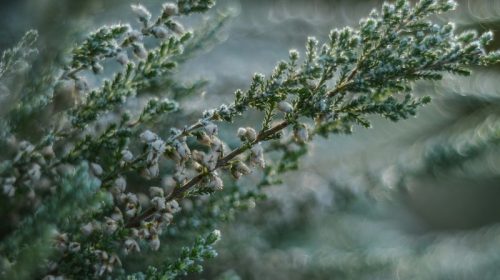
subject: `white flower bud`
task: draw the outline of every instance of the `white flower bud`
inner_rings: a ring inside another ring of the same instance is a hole
[[[178,7],[176,3],[164,3],[163,6],[163,15],[166,17],[174,16],[177,15],[178,11]]]
[[[209,184],[209,187],[215,190],[222,190],[224,185],[222,179],[218,176],[213,176]]]
[[[156,187],[150,187],[149,190],[150,196],[153,197],[163,197],[164,195],[164,190],[162,188]]]
[[[95,176],[99,176],[103,174],[103,169],[99,164],[95,163],[91,163],[90,166],[92,171]]]
[[[217,125],[212,122],[206,121],[203,125],[204,129],[208,136],[212,136],[217,134],[218,133],[218,129]]]
[[[198,136],[197,134],[197,140],[203,145],[210,146],[212,142],[211,138],[206,133],[202,131]]]
[[[16,189],[13,184],[7,184],[3,185],[3,193],[9,197],[13,197],[15,194]]]
[[[165,142],[163,140],[159,139],[158,139],[151,143],[151,147],[159,154],[161,154],[165,152],[166,148]]]
[[[123,150],[122,152],[121,150],[122,160],[125,162],[131,162],[133,159],[133,154],[128,150]]]
[[[176,200],[172,200],[166,203],[166,208],[167,212],[172,213],[176,213],[180,211],[181,209],[181,208]]]
[[[184,32],[184,28],[182,24],[176,21],[171,21],[169,27],[172,31],[178,34],[183,34]]]
[[[142,5],[138,4],[139,5],[131,5],[131,8],[133,12],[136,16],[138,16],[141,21],[149,21],[151,17],[151,13]]]
[[[157,177],[159,174],[159,164],[156,162],[153,163],[153,164],[144,169],[142,174],[144,177],[148,179]]]
[[[132,30],[128,32],[128,37],[130,41],[134,42],[138,41],[142,41],[143,39],[143,35],[140,31],[136,30]]]
[[[240,161],[239,161],[234,165],[234,169],[238,172],[244,175],[247,175],[251,173],[251,170],[247,165]]]
[[[245,128],[242,127],[238,128],[237,133],[237,135],[238,137],[243,139],[246,135],[247,131]]]
[[[36,181],[40,179],[41,175],[41,169],[40,165],[36,164],[31,165],[33,166],[28,170],[28,175],[32,181]]]
[[[250,162],[255,165],[262,167],[260,168],[265,168],[264,150],[260,144],[260,143],[251,148]]]
[[[140,247],[138,243],[133,239],[127,239],[124,243],[124,252],[125,254],[129,254],[135,252],[140,252]]]
[[[113,193],[118,194],[122,193],[125,191],[127,182],[126,181],[124,177],[119,177],[114,181],[113,185],[112,190]]]
[[[285,113],[289,113],[293,111],[293,106],[289,103],[285,101],[282,101],[278,103],[278,109],[283,112]]]
[[[161,39],[167,38],[168,34],[168,30],[165,27],[161,26],[156,26],[152,28],[152,32],[155,37]]]
[[[140,134],[140,140],[146,143],[150,143],[158,139],[158,136],[154,133],[148,130],[147,130]]]
[[[256,129],[254,129],[250,127],[246,127],[246,134],[245,134],[248,140],[253,142],[254,141],[257,139],[257,134],[255,130]]]
[[[118,54],[116,58],[117,62],[121,64],[122,65],[126,65],[129,61],[129,59],[126,53],[127,52],[122,52],[118,53]]]
[[[165,199],[164,197],[158,197],[158,196],[151,199],[151,203],[152,203],[156,210],[164,210],[166,208],[166,204]]]
[[[150,247],[153,251],[157,251],[159,249],[160,245],[160,240],[158,236],[158,235],[154,234],[149,242]]]

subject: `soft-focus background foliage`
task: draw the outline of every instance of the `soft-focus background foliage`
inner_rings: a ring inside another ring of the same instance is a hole
[[[372,129],[357,129],[353,136],[335,136],[328,139],[318,139],[298,172],[288,175],[284,184],[269,190],[270,199],[249,212],[237,215],[237,222],[225,225],[223,241],[219,244],[220,256],[208,264],[204,277],[212,279],[500,279],[500,166],[498,148],[500,141],[500,68],[477,69],[471,77],[449,77],[442,82],[420,84],[417,93],[433,95],[434,102],[422,110],[417,118],[394,124],[383,120],[376,120]],[[308,34],[324,39],[331,28],[355,24],[373,8],[380,6],[381,1],[325,0],[219,0],[216,10],[229,10],[234,16],[218,39],[222,42],[191,61],[184,67],[182,76],[188,79],[204,78],[211,81],[205,95],[189,104],[193,112],[231,100],[233,90],[246,86],[253,72],[269,73],[276,61],[287,57],[289,47],[301,49]],[[47,64],[65,60],[61,54],[86,33],[101,24],[117,22],[130,14],[128,5],[137,1],[107,0],[3,0],[0,5],[0,50],[10,47],[30,28],[38,29],[41,36],[41,52]],[[496,0],[459,1],[459,11],[436,20],[441,21],[454,20],[459,29],[493,30],[497,38],[494,48],[500,47],[500,1]],[[158,6],[159,0],[144,0],[143,5]]]

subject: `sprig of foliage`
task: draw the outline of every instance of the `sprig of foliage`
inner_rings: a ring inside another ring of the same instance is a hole
[[[176,3],[166,3],[156,18],[143,5],[131,5],[141,27],[124,24],[101,27],[72,49],[72,61],[65,66],[54,87],[51,127],[47,127],[48,132],[35,143],[13,141],[14,154],[0,165],[3,207],[11,207],[28,219],[49,203],[53,194],[79,188],[81,172],[86,172],[89,182],[98,182],[99,189],[92,198],[105,202],[84,211],[89,205],[78,203],[82,198],[67,197],[67,203],[74,203],[74,211],[61,213],[66,220],[54,220],[53,225],[60,232],[54,241],[60,253],[46,258],[53,261],[42,269],[50,280],[58,276],[74,278],[106,278],[131,274],[132,278],[171,279],[202,268],[197,262],[215,255],[212,246],[218,238],[217,231],[198,239],[193,246],[185,248],[178,260],[159,268],[145,260],[138,269],[146,272],[132,274],[121,262],[144,250],[153,254],[169,236],[163,233],[182,209],[180,201],[210,196],[209,206],[222,206],[223,212],[212,217],[214,221],[229,220],[233,211],[243,205],[250,206],[264,196],[261,188],[279,183],[279,174],[297,169],[299,160],[307,151],[308,143],[318,134],[325,137],[335,133],[351,133],[355,125],[370,127],[370,116],[377,115],[396,121],[414,116],[418,108],[430,102],[430,97],[414,97],[410,93],[416,80],[440,80],[443,73],[467,75],[469,67],[493,64],[500,60],[500,52],[486,52],[485,47],[493,40],[491,31],[480,35],[470,32],[456,34],[452,23],[437,25],[428,20],[430,16],[452,10],[455,6],[454,1],[422,0],[412,6],[409,1],[399,0],[392,4],[384,4],[380,12],[375,10],[355,28],[334,29],[322,45],[313,37],[307,39],[305,56],[302,60],[296,50],[290,51],[288,60],[279,62],[271,75],[255,74],[247,90],[236,90],[234,101],[204,112],[202,117],[193,123],[163,117],[166,113],[173,114],[182,106],[164,94],[149,97],[147,91],[158,80],[175,80],[174,69],[190,55],[182,52],[187,48],[189,52],[197,50],[204,39],[204,34],[186,32],[177,18],[208,10],[215,2],[180,0]],[[250,110],[259,112],[262,120],[260,129],[249,126],[240,127],[233,138],[239,139],[239,146],[229,147],[230,139],[219,139],[218,123],[228,123],[246,116]],[[227,185],[236,185],[237,179],[262,168],[262,178],[255,191],[239,192],[234,187],[225,195],[217,195]],[[104,72],[112,58],[124,67],[106,78]],[[84,77],[83,73],[103,78],[99,85],[91,89]],[[88,161],[90,168],[75,174],[68,172],[83,161]],[[143,101],[141,109],[128,112],[127,101]],[[15,255],[6,254],[5,244],[0,251],[12,263],[19,261]],[[165,189],[158,187],[160,174],[168,175]],[[9,220],[13,228],[22,227],[23,221]],[[221,26],[217,24],[207,34],[214,34]],[[8,246],[22,247],[5,239]],[[213,224],[206,223],[206,228],[213,231]],[[62,180],[69,175],[74,179]]]

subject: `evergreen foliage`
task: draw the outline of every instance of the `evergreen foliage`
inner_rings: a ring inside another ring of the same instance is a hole
[[[220,222],[233,220],[236,210],[252,208],[265,196],[263,188],[280,183],[280,174],[299,169],[299,159],[307,153],[308,143],[317,135],[327,137],[332,134],[351,133],[354,125],[371,127],[370,116],[377,115],[395,122],[415,115],[419,107],[431,102],[429,97],[416,97],[411,94],[415,82],[422,80],[441,80],[444,73],[468,75],[471,67],[491,65],[500,61],[500,52],[484,50],[492,40],[492,33],[477,34],[473,32],[456,33],[454,23],[434,24],[428,17],[455,9],[454,1],[421,0],[412,6],[409,1],[400,0],[373,11],[355,28],[334,29],[322,45],[313,37],[308,38],[304,58],[292,49],[288,61],[280,61],[270,75],[255,74],[246,90],[236,90],[233,102],[206,111],[194,122],[183,115],[183,105],[204,85],[199,80],[185,86],[176,75],[177,69],[209,40],[221,27],[224,16],[205,27],[204,32],[189,32],[181,23],[183,17],[206,11],[216,3],[210,0],[180,0],[175,3],[165,3],[156,17],[143,5],[131,5],[138,23],[104,26],[89,34],[85,40],[71,49],[69,62],[56,71],[51,69],[42,72],[36,81],[19,87],[15,82],[27,72],[35,49],[36,32],[30,30],[14,48],[4,52],[0,61],[0,98],[15,107],[2,106],[0,146],[4,152],[0,155],[0,207],[3,223],[0,233],[0,275],[9,279],[41,278],[46,279],[172,279],[202,270],[201,263],[216,256],[213,246],[220,238]],[[237,129],[231,139],[222,139],[218,126],[242,119],[255,110],[261,117],[261,127],[244,126]],[[445,160],[467,157],[481,150],[481,142],[472,140],[465,154],[451,143],[438,155]],[[44,115],[47,119],[28,138],[22,129],[26,120]],[[252,173],[259,177],[257,183],[250,184],[241,178]],[[498,141],[497,131],[488,134],[488,141]],[[17,65],[25,64],[23,73]]]

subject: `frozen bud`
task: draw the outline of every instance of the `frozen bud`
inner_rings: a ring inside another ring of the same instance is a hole
[[[103,66],[100,64],[96,62],[96,64],[95,62],[92,66],[92,70],[94,73],[95,74],[99,74],[103,72]]]
[[[181,208],[176,200],[172,200],[166,203],[166,210],[170,213],[176,213],[180,211],[181,209]]]
[[[160,240],[157,234],[155,234],[155,236],[154,234],[149,242],[149,244],[150,248],[154,251],[157,251],[159,249],[160,245]]]
[[[163,16],[165,17],[169,17],[177,15],[178,11],[178,7],[176,3],[164,3],[163,6]]]
[[[246,135],[245,133],[246,138],[250,141],[255,141],[257,138],[257,134],[255,130],[256,129],[250,128],[252,127],[247,127],[246,130]]]
[[[210,146],[212,142],[210,137],[206,133],[202,131],[203,132],[199,132],[201,133],[197,135],[197,140],[202,144],[208,146]]]
[[[141,174],[147,179],[149,179],[157,177],[159,174],[159,164],[156,162],[153,163],[153,164],[149,166],[144,169],[143,170]]]
[[[81,248],[79,243],[77,242],[71,242],[70,244],[69,242],[68,250],[73,253],[75,253],[81,250],[79,249]]]
[[[83,235],[88,236],[94,231],[94,225],[90,222],[86,224],[81,227],[80,229]]]
[[[36,164],[31,165],[33,166],[28,170],[28,176],[29,176],[31,180],[36,181],[40,179],[41,175],[41,169],[40,165]]]
[[[261,168],[265,168],[264,151],[262,147],[259,143],[251,148],[250,162],[255,165],[260,166]]]
[[[160,139],[157,139],[151,143],[151,146],[155,151],[156,152],[160,154],[164,153],[166,149],[166,146],[164,141]]]
[[[115,194],[119,194],[124,192],[126,188],[126,181],[124,177],[118,177],[114,182],[112,188],[112,192]]]
[[[134,14],[142,21],[149,21],[151,17],[151,13],[142,5],[138,4],[136,5],[131,5],[131,8]]]
[[[109,217],[105,217],[104,229],[107,234],[111,234],[115,232],[117,230],[118,226],[117,222],[111,218]]]
[[[136,30],[132,30],[128,32],[128,37],[130,41],[134,42],[138,41],[142,41],[143,37],[143,35],[140,31]]]
[[[167,37],[168,35],[168,31],[165,27],[161,26],[156,26],[152,28],[152,32],[155,37],[161,39],[163,39]]]
[[[149,130],[147,130],[140,134],[140,140],[146,143],[150,143],[158,139],[158,136],[154,133]]]
[[[133,51],[136,56],[141,59],[146,59],[148,54],[148,53],[143,44],[141,43],[136,43],[138,42],[134,43],[133,44]]]
[[[124,250],[125,254],[129,254],[135,252],[140,252],[140,248],[138,243],[133,239],[127,239],[124,243]]]
[[[236,171],[244,175],[247,175],[251,173],[251,170],[247,165],[240,161],[239,161],[235,163],[233,167]]]
[[[184,28],[182,24],[176,21],[171,21],[169,25],[169,28],[174,32],[178,34],[183,34],[184,32]]]
[[[282,101],[278,103],[278,109],[283,112],[285,113],[289,113],[293,111],[293,106],[289,103],[285,101]]]
[[[103,169],[99,164],[95,163],[91,163],[90,166],[92,171],[95,176],[99,176],[103,174]]]
[[[294,135],[297,141],[303,143],[308,141],[309,139],[309,135],[307,127],[304,125],[300,125],[300,126],[295,128],[294,133]]]
[[[131,162],[133,159],[133,154],[128,150],[125,150],[121,151],[122,160],[125,162]]]
[[[164,210],[166,208],[166,204],[165,199],[164,197],[158,197],[158,196],[151,199],[151,202],[156,210]]]
[[[216,135],[218,133],[218,129],[217,125],[212,122],[208,121],[205,121],[203,124],[204,129],[206,133],[210,136]]]
[[[117,56],[116,58],[117,62],[121,64],[122,65],[126,65],[129,61],[129,59],[126,52],[120,52]]]
[[[239,128],[238,128],[237,132],[237,136],[242,139],[246,137],[247,130],[245,128],[241,127]]]
[[[156,187],[150,187],[149,190],[150,196],[153,197],[163,197],[164,195],[164,190],[162,188]]]
[[[176,140],[173,144],[174,144],[175,147],[177,152],[181,158],[181,159],[185,160],[188,159],[191,154],[190,148],[188,146],[186,142],[181,142]]]
[[[209,187],[215,190],[222,190],[224,185],[222,179],[218,176],[213,176],[209,184]]]

